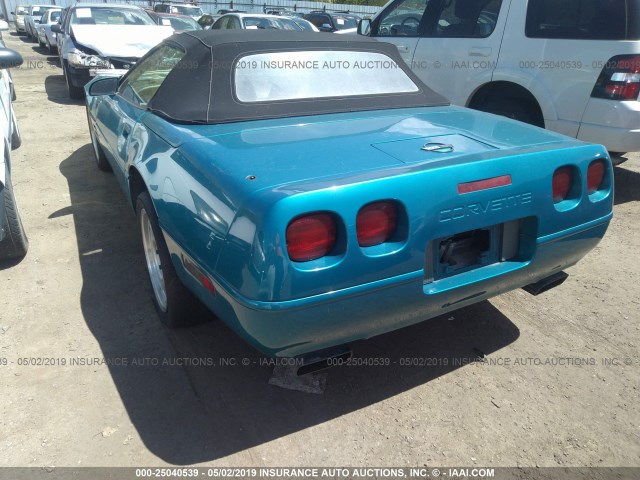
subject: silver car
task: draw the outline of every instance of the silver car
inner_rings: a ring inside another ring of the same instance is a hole
[[[3,139],[5,147],[0,158],[0,261],[20,259],[26,255],[28,247],[28,240],[21,221],[17,207],[11,179],[13,172],[11,160],[11,150],[20,146],[21,140],[12,103],[11,82],[8,68],[17,67],[24,61],[18,52],[0,46],[0,135]]]
[[[25,16],[25,28],[27,37],[35,41],[37,40],[37,33],[36,28],[39,23],[41,18],[47,10],[57,8],[59,8],[53,5],[29,5],[28,15]]]
[[[57,34],[58,53],[70,99],[84,99],[84,85],[102,69],[127,70],[152,48],[166,38],[173,34],[173,27],[157,25],[150,16],[138,6],[107,3],[79,3],[65,9],[61,24],[52,25],[52,31]]]
[[[15,11],[11,12],[15,17],[15,21],[16,33],[20,34],[25,32],[25,20],[28,13],[28,6],[21,5],[17,5]]]
[[[58,24],[62,13],[62,9],[50,9],[45,12],[36,28],[37,32],[37,40],[40,47],[47,48],[51,54],[55,53],[57,50],[57,44],[56,33],[52,32],[51,25]]]
[[[234,13],[229,13],[221,16],[210,28],[214,30],[225,29],[276,29],[298,31],[314,31],[314,27],[307,22],[300,22],[298,18],[294,19],[289,17],[266,14]]]

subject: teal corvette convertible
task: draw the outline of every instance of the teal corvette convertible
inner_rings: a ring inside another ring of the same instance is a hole
[[[154,48],[123,76],[99,75],[85,87],[90,136],[99,169],[112,170],[136,212],[155,303],[160,319],[174,327],[189,321],[193,307],[202,303],[263,354],[279,357],[327,358],[345,353],[350,342],[375,336],[455,310],[516,288],[538,294],[565,281],[564,269],[575,264],[601,240],[612,218],[613,172],[607,150],[502,117],[453,106],[426,86],[405,66],[395,46],[369,39],[273,31],[205,31],[176,34]]]

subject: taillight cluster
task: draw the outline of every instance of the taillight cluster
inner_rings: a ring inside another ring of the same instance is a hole
[[[580,190],[576,184],[578,181],[578,170],[570,166],[564,166],[557,169],[554,173],[552,181],[552,194],[554,203],[559,203],[571,198],[577,197],[577,195],[572,195],[572,192],[579,192]],[[604,160],[595,160],[589,164],[587,171],[587,193],[591,195],[604,188],[605,184],[606,164]]]
[[[338,239],[338,221],[332,212],[314,212],[294,218],[289,224],[286,230],[287,251],[291,260],[297,262],[305,262],[315,260],[331,254],[336,247]],[[397,203],[389,200],[368,203],[360,209],[356,218],[356,229],[358,244],[362,247],[369,247],[382,244],[391,240],[397,232],[399,217],[399,208]]]
[[[592,92],[592,97],[609,99],[614,100],[637,100],[640,93],[640,55],[621,55],[611,58],[604,67],[596,83]]]

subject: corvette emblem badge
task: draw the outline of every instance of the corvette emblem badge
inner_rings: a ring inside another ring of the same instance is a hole
[[[454,151],[454,147],[452,144],[434,143],[425,143],[421,148],[421,150],[429,152],[444,153],[449,153]]]

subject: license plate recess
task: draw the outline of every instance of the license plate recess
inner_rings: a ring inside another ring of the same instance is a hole
[[[512,259],[518,255],[520,230],[518,221],[513,221],[457,233],[452,235],[433,240],[427,248],[425,278],[426,282],[443,279],[479,268]]]

